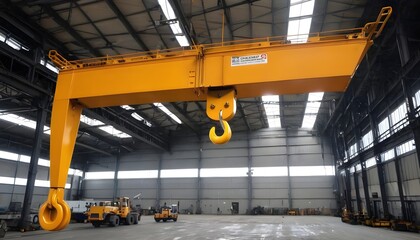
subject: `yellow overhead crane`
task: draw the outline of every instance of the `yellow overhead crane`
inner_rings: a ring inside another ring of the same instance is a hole
[[[159,102],[194,101],[207,100],[206,112],[211,119],[220,121],[225,132],[220,136],[216,135],[214,127],[210,130],[209,137],[214,144],[223,144],[230,140],[232,132],[227,121],[233,118],[236,110],[236,98],[254,97],[269,94],[294,94],[321,91],[344,91],[356,69],[376,37],[381,33],[392,12],[391,7],[384,7],[375,22],[368,23],[362,28],[320,33],[310,35],[307,43],[297,44],[290,44],[286,37],[273,37],[243,41],[228,42],[211,45],[197,45],[187,49],[173,50],[159,50],[143,53],[72,61],[68,61],[55,51],[50,51],[49,58],[61,69],[58,77],[52,112],[50,147],[50,189],[47,201],[42,205],[39,211],[40,223],[43,229],[52,231],[64,229],[70,221],[70,209],[64,200],[64,189],[71,160],[83,108],[90,108]]]

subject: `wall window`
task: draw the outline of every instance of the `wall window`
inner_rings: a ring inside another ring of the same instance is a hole
[[[27,179],[21,178],[4,177],[0,177],[0,184],[5,184],[22,186],[26,186],[27,182]],[[38,187],[45,187],[49,188],[50,186],[50,181],[46,180],[35,180],[35,186]],[[66,183],[65,186],[66,189],[70,189],[72,184]]]
[[[284,176],[288,176],[287,167],[255,167],[253,168],[252,169],[252,176],[255,177],[269,177]]]
[[[391,149],[381,154],[381,158],[382,162],[388,161],[394,158],[395,157],[395,153],[394,148]]]
[[[362,147],[360,148],[364,149],[367,149],[373,146],[373,137],[372,130],[369,131],[369,132],[364,135],[363,134],[362,141]]]
[[[376,165],[376,161],[375,157],[374,157],[367,159],[365,162],[366,168],[368,168]]]
[[[107,171],[103,172],[86,172],[85,175],[85,179],[87,180],[91,180],[108,179],[114,179],[115,172],[113,171]]]
[[[164,170],[161,170],[161,174],[160,177],[163,178],[194,178],[198,177],[198,169],[168,169]]]
[[[420,90],[416,92],[413,98],[414,107],[416,108],[420,107]]]
[[[350,158],[355,157],[353,156],[357,156],[358,152],[357,145],[357,143],[354,143],[354,144],[350,146],[349,150],[350,154]]]
[[[294,166],[290,167],[290,176],[333,176],[335,175],[334,166]]]
[[[4,159],[14,161],[18,161],[24,163],[30,163],[31,157],[26,155],[20,155],[15,153],[4,151],[0,151],[0,159]],[[83,171],[82,171],[75,169],[69,168],[68,175],[82,176],[83,175]],[[50,161],[45,159],[39,158],[38,160],[38,164],[39,166],[50,167]]]
[[[389,132],[389,124],[388,117],[387,117],[381,121],[378,125],[379,141],[381,141],[389,137],[390,133]]]
[[[405,103],[402,104],[390,114],[390,118],[392,126],[393,131],[396,132],[400,130],[408,124],[407,119],[407,109]]]
[[[246,177],[248,172],[248,168],[246,167],[242,167],[244,168],[202,168],[200,171],[200,176],[203,177]]]
[[[397,156],[404,154],[411,151],[415,150],[416,148],[414,140],[411,140],[407,142],[400,145],[396,147]]]
[[[118,179],[136,179],[153,178],[158,178],[158,170],[138,170],[136,171],[118,171]]]

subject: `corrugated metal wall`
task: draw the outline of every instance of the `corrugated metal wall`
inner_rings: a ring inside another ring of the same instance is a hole
[[[416,219],[420,219],[420,212],[417,210],[420,209],[420,170],[416,152],[412,152],[412,153],[404,155],[400,157],[401,173],[403,184],[403,192],[406,200],[417,201],[414,205],[416,212]],[[401,203],[399,199],[396,168],[395,167],[395,160],[391,160],[383,163],[386,193],[388,198],[388,207],[390,214],[397,218],[402,218]],[[381,194],[378,177],[377,167],[374,166],[367,169],[369,195],[372,199],[372,193],[378,193],[379,200],[381,198]],[[363,207],[366,211],[366,205],[362,177],[360,172],[356,172],[359,179],[359,188]],[[352,200],[354,204],[354,209],[357,210],[356,201],[356,197],[354,181],[354,174],[351,174],[351,190]],[[381,211],[383,212],[382,206],[380,204]]]
[[[333,157],[328,143],[322,143],[320,138],[312,135],[306,131],[298,130],[288,132],[288,148],[286,144],[286,131],[282,129],[267,129],[250,133],[244,132],[235,132],[231,141],[225,145],[212,145],[205,136],[201,144],[196,136],[186,137],[184,136],[173,140],[171,152],[167,153],[162,153],[152,150],[146,150],[120,157],[119,171],[136,170],[158,170],[160,160],[162,169],[183,169],[198,168],[201,161],[201,168],[248,168],[248,161],[252,162],[252,167],[262,167],[287,166],[287,157],[291,166],[310,166],[333,165]],[[248,206],[248,178],[244,177],[201,177],[201,208],[203,213],[216,213],[218,208],[224,213],[230,213],[231,202],[239,202],[239,213],[246,213]],[[336,209],[336,202],[333,192],[334,176],[296,176],[290,178],[292,190],[292,204],[294,208],[315,208]],[[289,207],[288,198],[288,177],[283,175],[278,177],[252,177],[252,208],[259,205],[274,208],[285,208]],[[198,178],[162,178],[160,184],[160,205],[180,202],[180,209],[196,209],[198,193]],[[156,205],[158,179],[119,179],[118,184],[118,195],[133,196],[141,192],[143,197],[142,206],[144,208]],[[113,195],[113,179],[107,180],[84,180],[84,198],[110,199]],[[89,172],[100,171],[114,171],[116,158],[91,159],[87,168]]]

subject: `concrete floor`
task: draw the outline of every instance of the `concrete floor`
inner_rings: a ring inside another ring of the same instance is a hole
[[[354,240],[407,240],[420,239],[420,234],[407,232],[395,232],[388,229],[376,228],[372,228],[364,226],[345,224],[341,222],[340,218],[320,216],[250,216],[238,215],[234,216],[228,215],[180,215],[178,222],[162,222],[158,223],[154,222],[153,216],[143,216],[139,225],[125,226],[119,226],[115,228],[104,226],[94,229],[91,224],[72,224],[65,230],[58,232],[49,232],[41,230],[32,232],[21,233],[19,232],[7,232],[5,239],[17,239],[40,240],[51,239],[55,240],[78,239],[100,240],[109,239],[127,240],[131,239],[142,240],[146,239],[173,240],[209,239],[226,240],[241,239],[239,240],[250,239],[317,240],[345,240],[349,239]]]

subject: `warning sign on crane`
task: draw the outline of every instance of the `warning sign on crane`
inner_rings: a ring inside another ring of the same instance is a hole
[[[251,65],[260,64],[267,64],[268,60],[266,52],[261,54],[252,55],[244,56],[232,56],[231,59],[231,65],[232,67],[237,66]]]

